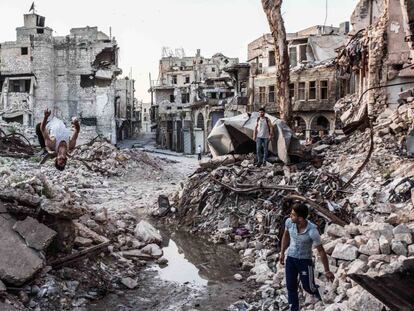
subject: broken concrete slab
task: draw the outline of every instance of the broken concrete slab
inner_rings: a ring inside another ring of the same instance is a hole
[[[148,254],[152,256],[154,258],[158,258],[162,257],[163,253],[162,249],[156,244],[148,244],[148,245],[141,249],[141,250],[144,254]]]
[[[134,231],[136,238],[141,241],[147,243],[145,244],[154,243],[159,244],[162,242],[162,238],[160,234],[157,229],[155,229],[152,225],[147,222],[143,220],[137,224],[137,225]]]
[[[0,232],[2,232],[0,240],[0,279],[12,285],[19,286],[31,279],[35,273],[39,271],[43,266],[43,261],[35,250],[28,247],[20,236],[13,229],[14,221],[0,217]]]
[[[151,255],[143,252],[141,250],[135,249],[136,250],[131,250],[119,252],[124,257],[128,259],[136,259],[149,260],[153,259]]]
[[[76,237],[74,242],[75,244],[75,246],[82,247],[88,247],[92,245],[93,243],[93,241],[92,240],[87,238],[81,237],[77,236],[79,237]]]
[[[130,289],[133,289],[137,287],[138,283],[137,281],[129,277],[125,278],[123,278],[121,279],[121,283],[125,286]]]
[[[27,217],[24,221],[17,221],[14,225],[12,229],[19,233],[21,237],[25,240],[28,246],[40,251],[46,249],[50,244],[57,233],[55,231],[40,223],[35,219],[31,217]]]

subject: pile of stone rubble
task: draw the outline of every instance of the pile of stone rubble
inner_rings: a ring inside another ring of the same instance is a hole
[[[339,139],[324,140],[332,143],[321,143],[314,149],[325,159],[320,169],[303,163],[287,166],[280,164],[269,165],[259,169],[253,166],[253,157],[235,163],[200,170],[183,184],[181,190],[172,197],[172,207],[167,221],[175,221],[188,226],[191,231],[209,235],[212,240],[218,243],[225,242],[240,252],[243,273],[234,277],[240,279],[247,278],[248,282],[257,286],[254,297],[247,297],[231,306],[229,310],[279,310],[287,307],[287,295],[284,280],[284,267],[278,263],[279,240],[283,229],[283,222],[290,212],[283,202],[291,198],[307,201],[312,208],[311,219],[319,225],[331,268],[335,275],[334,283],[325,282],[322,265],[316,260],[317,282],[324,291],[324,303],[316,301],[304,292],[302,301],[304,310],[382,310],[383,304],[349,278],[349,274],[363,274],[373,277],[395,272],[402,268],[403,262],[414,255],[413,233],[414,227],[414,210],[412,196],[414,185],[414,164],[407,149],[412,122],[413,102],[412,93],[400,94],[401,106],[394,109],[384,107],[373,123],[373,151],[369,153],[371,136],[369,127],[362,132],[356,132],[338,144]],[[347,183],[368,156],[368,164],[357,174],[349,185]]]
[[[159,164],[148,156],[148,154],[140,150],[134,149],[119,150],[114,146],[106,142],[96,142],[91,145],[85,144],[76,148],[72,154],[72,158],[86,166],[89,170],[101,173],[106,176],[122,175],[130,169],[147,166],[158,170],[162,170]]]
[[[109,173],[91,170],[77,160],[70,159],[65,171],[59,172],[50,164],[39,167],[36,161],[0,157],[0,224],[2,235],[0,242],[0,310],[83,310],[88,303],[103,296],[109,291],[121,292],[138,286],[137,279],[138,272],[146,262],[157,260],[162,264],[161,236],[152,226],[124,210],[115,211],[98,208],[101,200],[99,194],[110,189],[108,176],[122,175],[133,168],[137,174],[159,176],[164,164],[163,160],[153,158],[140,151],[132,150],[120,151],[106,143],[97,142],[90,146],[82,147],[75,154],[93,163],[100,161],[99,165]]]

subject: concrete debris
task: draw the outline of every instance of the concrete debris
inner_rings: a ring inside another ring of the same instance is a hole
[[[43,260],[37,252],[27,246],[19,235],[13,229],[14,222],[12,220],[8,220],[1,216],[0,217],[0,228],[2,233],[2,237],[0,240],[0,253],[2,254],[0,257],[0,280],[1,280],[15,286],[20,286],[33,277],[44,265]]]
[[[136,288],[138,286],[138,282],[137,281],[133,279],[128,277],[129,278],[123,278],[121,279],[121,283],[127,287],[127,288],[132,289]]]
[[[40,223],[37,220],[30,217],[28,217],[23,221],[18,221],[14,224],[13,229],[20,234],[20,235],[25,241],[28,246],[35,249],[40,251],[45,249],[49,246],[53,239],[57,235],[55,231]]]
[[[143,220],[139,222],[135,228],[134,232],[137,239],[145,243],[155,243],[159,244],[162,242],[162,238],[159,232],[151,225],[147,222]]]

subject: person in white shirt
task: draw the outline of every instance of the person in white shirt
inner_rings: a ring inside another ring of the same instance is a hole
[[[51,113],[47,108],[44,112],[44,118],[41,124],[36,125],[36,134],[37,134],[40,146],[46,150],[53,156],[55,156],[55,167],[59,170],[64,171],[67,161],[67,153],[75,148],[80,129],[80,125],[78,120],[73,121],[74,132],[72,136],[70,131],[61,120],[55,117],[53,117],[49,122],[48,119]]]
[[[269,140],[273,139],[273,126],[269,118],[265,116],[265,109],[260,107],[259,112],[259,118],[257,119],[256,126],[254,132],[253,139],[256,141],[257,161],[256,165],[259,167],[263,164],[265,166],[267,161],[268,155],[268,146]]]
[[[200,144],[197,148],[198,158],[199,162],[202,158],[202,149]]]

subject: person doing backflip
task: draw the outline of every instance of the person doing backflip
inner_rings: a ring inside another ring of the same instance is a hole
[[[62,120],[58,119],[57,117],[53,117],[50,121],[48,120],[51,114],[50,110],[46,109],[44,112],[44,117],[42,122],[36,125],[36,132],[39,143],[44,152],[47,152],[55,158],[55,165],[56,169],[63,171],[65,168],[67,162],[68,152],[72,151],[75,148],[77,139],[80,131],[80,125],[78,119],[72,122],[74,129],[73,135],[71,135],[71,131],[66,127]]]

